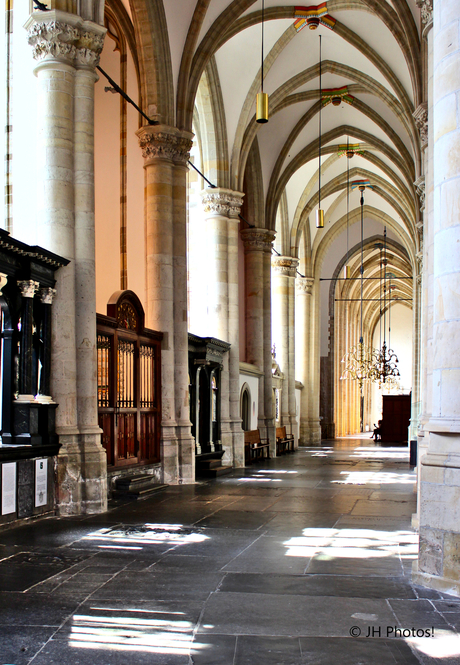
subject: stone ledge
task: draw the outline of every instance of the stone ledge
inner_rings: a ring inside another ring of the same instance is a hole
[[[418,561],[414,561],[412,568],[412,579],[413,583],[439,591],[460,597],[460,581],[428,574],[418,570]]]

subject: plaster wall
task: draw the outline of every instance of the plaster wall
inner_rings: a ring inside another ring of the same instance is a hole
[[[240,395],[241,397],[241,390],[244,384],[247,383],[249,388],[251,401],[250,416],[250,425],[251,429],[257,429],[258,425],[258,403],[259,383],[259,379],[258,377],[247,374],[240,371],[239,379],[239,383]]]
[[[400,381],[401,391],[396,391],[395,395],[401,392],[410,393],[412,385],[412,310],[400,304],[398,305],[393,305],[391,309],[391,337],[390,339],[391,347],[396,354],[399,360],[398,367],[400,374]],[[372,399],[371,422],[376,423],[381,418],[382,408],[382,394],[386,394],[379,389],[378,384],[373,384],[372,389]],[[374,348],[380,348],[380,338],[379,327],[377,324],[373,338],[373,344]],[[388,332],[386,339],[388,345]]]
[[[95,87],[95,206],[96,228],[96,306],[98,312],[105,314],[107,302],[113,292],[121,288],[120,281],[120,96],[103,90],[109,84],[101,73]],[[128,103],[127,108],[127,135],[126,140],[127,162],[127,254],[128,288],[137,294],[145,308],[146,304],[144,222],[144,174],[142,154],[135,133],[139,126],[139,113]],[[119,53],[114,51],[114,41],[107,37],[101,57],[101,66],[117,83],[120,77]],[[138,100],[138,89],[133,58],[128,49],[127,58],[127,93],[136,103]]]

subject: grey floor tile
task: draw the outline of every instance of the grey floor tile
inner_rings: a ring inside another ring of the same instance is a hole
[[[361,577],[318,575],[280,575],[242,574],[228,573],[219,588],[219,592],[235,592],[288,595],[329,596],[355,598],[373,598],[416,599],[415,593],[409,583],[403,581],[398,577]]]
[[[368,558],[361,557],[357,558],[328,558],[327,553],[316,556],[312,558],[306,570],[307,573],[312,574],[348,575],[359,576],[393,576],[403,575],[403,568],[399,559],[392,556],[387,556],[383,557],[379,556],[371,557],[372,552],[368,551]],[[375,554],[379,555],[378,550]]]
[[[351,626],[359,626],[366,631],[369,623],[384,625],[394,625],[394,616],[385,600],[326,597],[315,597],[314,604],[308,596],[235,593],[217,593],[211,594],[200,622],[199,632],[207,632],[223,634],[272,635],[275,631],[280,636],[348,636]]]
[[[449,627],[443,616],[436,611],[430,601],[425,599],[418,599],[416,600],[390,600],[389,602],[401,626],[405,628],[409,628],[413,627],[422,629],[434,627],[437,628],[445,628],[447,631]]]
[[[217,589],[223,577],[223,573],[211,573],[203,572],[199,573],[162,571],[156,571],[153,567],[151,572],[136,572],[122,573],[93,594],[92,599],[112,599],[136,601],[144,601],[159,598],[167,600],[197,598],[205,601],[209,593]]]
[[[54,629],[49,628],[22,626],[9,626],[7,630],[0,630],[0,663],[14,663],[14,665],[27,665],[53,634]]]
[[[87,642],[79,641],[73,641],[68,644],[64,644],[60,641],[50,641],[36,657],[33,662],[34,665],[61,665],[67,663],[74,665],[126,665],[127,663],[135,665],[190,665],[189,653],[190,649],[190,641],[172,641],[168,643],[163,640],[153,638],[144,640],[139,645],[120,642],[115,637],[110,641],[104,642],[89,638]]]
[[[36,593],[6,593],[0,593],[0,626],[22,625],[23,626],[43,626],[58,627],[76,610],[82,599],[77,597],[62,597],[46,596]]]
[[[297,638],[274,636],[266,636],[262,637],[252,636],[240,636],[237,643],[235,665],[301,665],[301,655],[299,639]]]
[[[350,638],[301,638],[300,643],[302,654],[302,664],[307,665],[410,665],[419,665],[419,661],[412,653],[409,647],[401,641],[399,645],[392,644],[389,640],[378,639]]]
[[[191,647],[191,658],[193,665],[234,665],[234,660],[237,640],[237,636],[223,635],[196,634]]]
[[[230,572],[251,573],[288,573],[294,575],[303,573],[310,560],[310,556],[305,556],[301,553],[295,555],[291,555],[290,549],[285,540],[277,537],[267,536],[263,535],[250,546],[226,565],[222,570]]]
[[[272,514],[268,514],[263,512],[248,512],[245,510],[232,510],[233,504],[228,509],[220,510],[212,515],[204,518],[195,525],[210,528],[223,528],[242,529],[255,530],[259,529],[265,525],[272,519]]]

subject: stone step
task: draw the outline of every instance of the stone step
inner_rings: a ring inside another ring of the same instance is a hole
[[[231,473],[234,469],[230,466],[224,466],[218,465],[220,466],[214,466],[211,468],[196,468],[196,475],[201,478],[213,478]]]
[[[144,496],[165,489],[168,485],[159,483],[156,479],[151,476],[141,475],[136,476],[130,476],[117,478],[115,482],[115,489],[112,493],[114,497],[120,497],[124,496],[137,497]]]
[[[198,469],[206,469],[217,468],[221,466],[221,460],[219,459],[210,459],[208,460],[203,460],[198,462],[198,460],[196,465]]]

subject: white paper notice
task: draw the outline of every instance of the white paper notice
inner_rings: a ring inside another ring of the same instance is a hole
[[[16,512],[16,463],[7,463],[2,465],[2,515],[10,514]]]
[[[48,479],[47,471],[48,459],[37,459],[36,462],[35,487],[35,507],[43,506],[47,504],[47,477]]]

